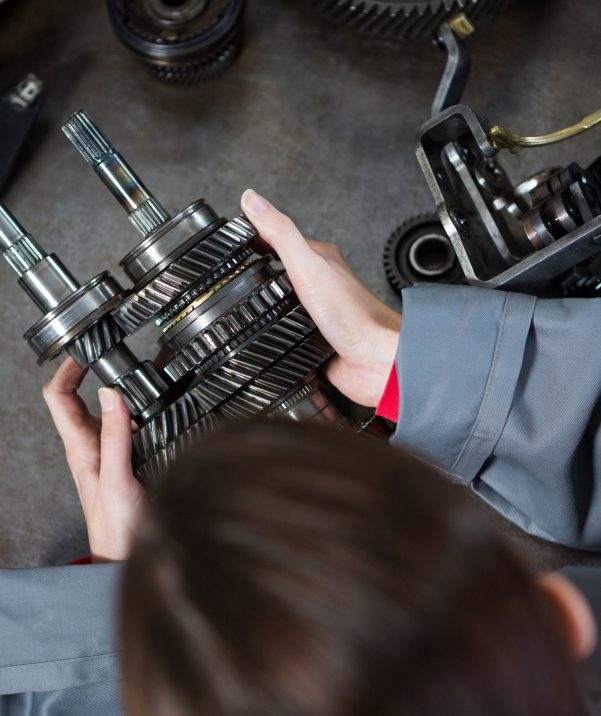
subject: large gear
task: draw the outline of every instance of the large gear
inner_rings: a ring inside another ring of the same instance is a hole
[[[286,275],[280,274],[245,297],[229,310],[198,333],[172,356],[165,366],[165,371],[173,380],[177,380],[201,365],[214,354],[226,346],[238,335],[258,322],[292,293],[292,287]]]
[[[224,224],[211,234],[204,236],[153,278],[132,294],[114,313],[115,320],[128,335],[132,333],[160,313],[158,320],[159,325],[181,312],[187,304],[206,291],[251,255],[248,245],[256,235],[254,228],[247,220],[240,216]]]
[[[399,38],[410,38],[430,35],[446,20],[461,11],[474,20],[490,17],[515,0],[333,0],[314,0],[315,5],[324,13],[339,21],[371,35]]]
[[[208,375],[203,374],[201,382],[152,420],[138,430],[133,438],[138,458],[146,461],[207,415],[219,408],[222,404],[274,366],[280,366],[294,385],[305,374],[314,370],[331,355],[331,349],[316,331],[316,327],[302,307],[297,306],[229,360]],[[265,406],[255,399],[256,412],[260,412]],[[230,415],[224,407],[224,415]]]
[[[298,305],[270,327],[265,330],[245,347],[241,348],[236,354],[209,372],[203,372],[202,380],[192,391],[206,413],[229,398],[233,393],[257,377],[263,371],[269,368],[289,352],[294,349],[316,330],[316,326],[302,307]]]
[[[221,74],[233,64],[242,49],[243,39],[243,33],[241,28],[236,28],[236,31],[227,37],[208,54],[197,61],[175,64],[160,64],[152,62],[146,64],[147,71],[157,79],[173,84],[184,85],[207,81]]]
[[[319,333],[314,333],[282,360],[277,362],[274,367],[266,371],[244,388],[229,398],[217,412],[229,420],[243,420],[267,411],[284,400],[304,382],[313,372],[333,355],[334,351]]]

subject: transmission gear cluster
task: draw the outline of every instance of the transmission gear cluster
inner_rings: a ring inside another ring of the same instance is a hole
[[[320,389],[316,372],[334,353],[300,303],[281,264],[255,247],[256,231],[243,215],[230,220],[220,217],[202,198],[172,217],[148,190],[85,112],[75,113],[62,129],[126,211],[133,226],[142,234],[142,241],[121,260],[121,267],[133,285],[127,290],[106,271],[81,285],[56,255],[47,253],[5,207],[0,207],[0,245],[5,259],[19,276],[19,283],[44,314],[24,335],[41,364],[66,351],[82,367],[89,367],[105,384],[119,390],[140,427],[133,436],[138,473],[143,482],[153,485],[170,461],[193,440],[225,422],[262,414],[340,422],[345,421]],[[149,360],[140,360],[127,345],[127,339],[150,320],[160,328],[160,343],[165,361],[162,367]]]

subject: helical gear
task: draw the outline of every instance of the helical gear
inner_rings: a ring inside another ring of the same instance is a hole
[[[207,291],[221,279],[232,271],[252,255],[252,251],[246,250],[222,263],[199,282],[191,284],[190,280],[183,278],[179,271],[167,269],[121,305],[114,315],[115,319],[128,336],[160,313],[163,321],[180,312],[190,302]],[[169,305],[174,302],[173,308]]]
[[[333,350],[319,333],[315,333],[305,340],[299,347],[294,349],[290,354],[238,392],[225,402],[217,412],[230,420],[242,420],[267,411],[285,398],[319,367],[333,355]]]
[[[302,307],[297,306],[267,329],[220,366],[211,371],[203,372],[201,381],[192,391],[205,412],[213,409],[229,398],[237,390],[256,378],[263,371],[271,367],[301,344],[307,337],[316,331],[316,326]]]
[[[229,310],[195,336],[184,346],[175,353],[165,366],[165,372],[174,380],[181,378],[191,370],[201,365],[212,356],[230,343],[237,336],[252,327],[263,319],[267,313],[273,309],[292,293],[292,287],[286,275],[281,273],[245,297]]]
[[[247,248],[256,233],[251,224],[243,217],[238,217],[230,221],[199,241],[131,296],[114,313],[115,320],[128,335],[132,333],[153,317],[160,313],[159,325],[182,310],[187,302],[193,301],[196,296],[207,290],[221,278],[242,263],[251,253]],[[169,306],[175,301],[174,307]]]
[[[206,414],[197,398],[187,392],[166,409],[137,431],[134,435],[134,445],[139,459],[147,460],[200,420]]]
[[[459,13],[465,13],[471,20],[478,20],[490,17],[515,0],[314,0],[314,4],[324,13],[339,21],[367,34],[395,38],[409,38],[430,36],[444,21]]]
[[[124,337],[124,333],[110,316],[100,320],[72,343],[69,352],[81,368],[87,368],[122,341]]]
[[[169,408],[137,431],[134,441],[140,454],[147,459],[158,450],[164,447],[190,426],[199,420],[207,413],[220,405],[238,390],[246,385],[263,371],[277,363],[281,358],[303,342],[308,336],[316,331],[315,325],[302,306],[297,305],[223,364],[207,374],[203,373],[200,383]]]

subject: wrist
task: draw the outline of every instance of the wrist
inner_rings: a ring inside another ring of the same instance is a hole
[[[378,405],[387,386],[395,359],[400,335],[400,324],[396,331],[393,327],[382,328],[379,333],[379,339],[375,345],[376,350],[372,351],[373,361],[371,368],[374,378],[371,387],[371,398],[370,402],[374,407]]]

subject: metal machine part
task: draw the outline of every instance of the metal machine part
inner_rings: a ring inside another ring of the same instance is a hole
[[[152,75],[166,82],[182,84],[208,79],[222,72],[230,66],[242,49],[245,0],[108,0],[109,17],[120,41],[141,58]]]
[[[584,170],[576,164],[545,169],[514,186],[496,157],[503,147],[515,153],[525,147],[540,146],[567,139],[601,123],[601,110],[565,129],[542,136],[522,136],[490,122],[465,105],[452,103],[459,101],[469,75],[470,55],[462,37],[449,23],[438,29],[439,44],[450,54],[436,97],[430,118],[419,130],[416,155],[435,201],[440,221],[451,243],[465,279],[472,285],[550,295],[599,295],[601,282],[590,263],[601,250],[601,158]],[[399,291],[389,264],[400,256],[386,246],[385,263],[392,287]]]
[[[514,0],[314,0],[315,5],[324,13],[339,21],[371,35],[393,38],[429,37],[443,22],[462,12],[473,21],[492,17]]]
[[[405,222],[393,232],[386,243],[384,253],[384,266],[387,279],[396,292],[400,293],[406,287],[423,282],[461,283],[465,280],[452,245],[437,216],[433,215],[420,215]]]
[[[7,182],[13,170],[19,155],[32,129],[42,104],[43,96],[43,83],[36,75],[29,73],[18,85],[0,96],[0,193]]]
[[[63,130],[120,203],[142,236],[141,242],[122,259],[121,265],[134,286],[126,292],[106,271],[81,286],[55,255],[48,256],[5,209],[0,209],[0,249],[19,277],[19,282],[45,315],[24,335],[42,363],[66,350],[81,366],[90,366],[103,383],[117,389],[124,397],[140,427],[134,435],[136,464],[141,481],[149,483],[181,448],[225,422],[260,414],[346,423],[319,387],[316,372],[334,353],[299,302],[281,264],[270,255],[260,254],[254,244],[257,232],[243,216],[228,221],[214,212],[202,198],[171,218],[86,114],[79,111],[66,122]],[[152,319],[159,328],[164,362],[160,368],[151,361],[140,361],[126,345],[127,338]]]

